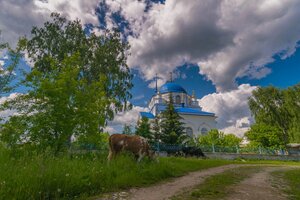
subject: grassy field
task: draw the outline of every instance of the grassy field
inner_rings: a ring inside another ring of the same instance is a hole
[[[298,200],[300,199],[300,169],[292,169],[294,170],[281,171],[273,172],[273,174],[277,180],[278,179],[283,180],[286,185],[286,187],[284,188],[279,188],[282,189],[288,196],[289,194],[289,199]]]
[[[55,157],[50,154],[36,155],[29,155],[22,153],[13,156],[5,150],[0,150],[0,199],[67,199],[82,198],[118,190],[129,188],[135,186],[143,186],[155,183],[163,180],[167,178],[181,176],[188,172],[232,163],[232,161],[216,160],[207,160],[176,158],[161,158],[159,163],[152,161],[144,160],[140,163],[136,163],[130,156],[124,155],[108,164],[106,158],[107,154],[94,154],[90,153],[78,155],[62,155]]]
[[[114,191],[125,189],[132,187],[140,187],[152,184],[173,177],[181,176],[191,171],[200,170],[232,163],[251,163],[256,164],[263,163],[275,165],[279,164],[294,165],[294,162],[262,161],[235,161],[217,160],[209,159],[205,160],[189,158],[176,158],[172,157],[166,158],[161,158],[159,163],[152,161],[144,160],[140,163],[136,163],[132,157],[128,155],[124,155],[115,160],[110,163],[106,161],[107,153],[103,151],[103,154],[96,153],[74,154],[63,154],[56,157],[49,153],[39,154],[30,153],[21,151],[12,153],[0,147],[0,199],[65,199],[84,198]]]
[[[196,187],[190,191],[184,192],[181,194],[177,195],[172,198],[172,200],[183,200],[187,199],[191,200],[204,199],[222,199],[227,196],[226,195],[230,193],[230,186],[234,185],[238,183],[252,174],[259,171],[259,167],[242,167],[226,171],[223,173],[209,177],[201,184]]]

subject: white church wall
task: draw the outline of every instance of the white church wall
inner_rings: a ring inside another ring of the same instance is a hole
[[[185,115],[181,114],[179,115],[184,119],[181,121],[185,123],[185,125],[183,126],[192,128],[194,137],[195,136],[197,136],[201,135],[201,131],[204,127],[208,131],[212,129],[216,128],[216,122],[215,117],[211,116],[207,116],[189,115]]]

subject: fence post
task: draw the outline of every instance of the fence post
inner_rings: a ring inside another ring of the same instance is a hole
[[[212,146],[212,152],[215,153],[215,147],[213,143]]]
[[[262,150],[260,145],[259,148],[259,154],[262,154]]]
[[[236,144],[236,153],[239,154],[240,153],[239,148],[238,144],[237,146]]]

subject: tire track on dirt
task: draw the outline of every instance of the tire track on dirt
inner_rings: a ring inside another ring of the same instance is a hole
[[[174,179],[168,182],[161,183],[156,185],[145,188],[133,189],[130,190],[130,194],[127,199],[134,200],[160,200],[167,199],[171,197],[177,193],[183,190],[190,189],[192,189],[195,185],[200,184],[208,177],[217,174],[221,173],[227,170],[236,168],[242,166],[247,166],[249,165],[232,164],[228,165],[212,168],[205,170],[200,171],[192,172],[187,175],[177,178]]]
[[[277,188],[272,187],[271,172],[279,170],[287,170],[291,167],[282,167],[279,166],[275,167],[265,167],[259,172],[252,175],[251,177],[244,180],[237,185],[232,188],[233,192],[225,199],[228,200],[251,200],[255,199],[260,200],[285,200],[287,199],[287,195],[283,194],[282,191]]]
[[[143,188],[133,188],[128,191],[126,191],[110,194],[97,200],[163,200],[171,198],[173,196],[182,192],[192,190],[196,186],[204,182],[206,178],[218,174],[222,173],[228,170],[237,168],[242,167],[250,166],[257,167],[262,167],[262,171],[254,174],[237,185],[232,188],[233,193],[226,199],[235,200],[251,200],[255,199],[260,200],[282,200],[286,199],[286,195],[282,194],[282,192],[277,190],[271,186],[270,175],[271,171],[294,168],[293,166],[282,166],[266,164],[229,164],[231,165],[226,165],[193,172],[181,177],[175,178],[169,181],[159,183],[155,185]]]

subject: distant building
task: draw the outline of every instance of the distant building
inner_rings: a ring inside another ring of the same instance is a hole
[[[145,117],[150,119],[154,119],[156,115],[157,115],[166,109],[167,102],[169,101],[169,95],[171,94],[173,98],[175,110],[184,119],[181,121],[185,123],[186,131],[187,134],[192,137],[201,135],[205,135],[211,129],[216,128],[216,115],[213,113],[203,111],[198,102],[195,96],[195,94],[189,95],[184,88],[177,84],[172,82],[167,82],[166,84],[162,85],[160,89],[156,91],[156,94],[152,96],[148,106],[150,112],[140,112],[140,117]]]

